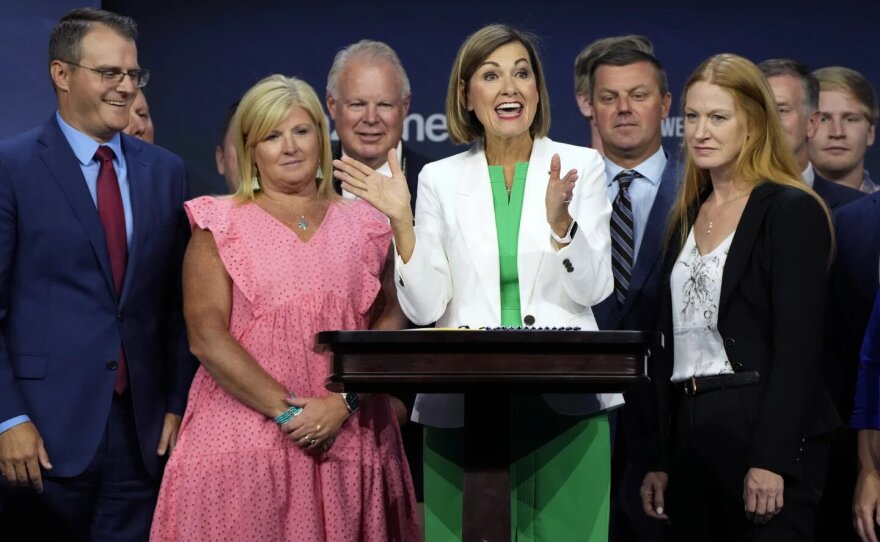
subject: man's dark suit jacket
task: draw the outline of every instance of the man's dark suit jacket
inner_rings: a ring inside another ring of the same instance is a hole
[[[830,181],[816,174],[814,175],[813,190],[823,199],[831,211],[835,210],[839,207],[852,202],[866,195],[864,192]]]
[[[124,345],[134,412],[145,467],[155,477],[160,471],[156,451],[166,412],[182,414],[195,365],[184,337],[180,297],[182,256],[189,230],[181,208],[187,192],[184,165],[178,156],[122,133],[122,146],[127,165],[133,217],[133,230],[122,294],[117,300],[102,224],[77,160],[53,115],[44,126],[0,143],[0,373],[0,422],[26,413],[42,436],[56,476],[65,477],[81,474],[93,458],[106,425],[114,391],[115,371],[120,345]]]
[[[829,282],[830,308],[830,322],[829,347],[832,352],[832,359],[825,369],[826,382],[840,410],[841,415],[847,420],[851,412],[860,349],[880,280],[880,193],[874,193],[837,209],[835,213],[835,224],[837,251]]]
[[[624,304],[619,305],[614,294],[592,308],[600,330],[633,330],[656,331],[659,309],[659,289],[665,238],[669,213],[674,203],[679,180],[680,164],[668,159],[647,221]],[[625,418],[621,428],[629,462],[643,469],[648,458],[651,431],[656,423],[654,398],[645,387],[632,387],[625,394]]]
[[[803,439],[826,434],[841,425],[836,410],[820,379],[820,362],[824,322],[826,278],[830,254],[830,231],[825,214],[812,196],[798,189],[766,182],[753,190],[736,230],[723,271],[718,316],[718,327],[728,358],[735,372],[757,371],[760,375],[760,384],[743,389],[743,414],[756,425],[748,457],[742,458],[746,466],[766,469],[781,475],[798,477],[800,473],[798,458]],[[667,340],[667,348],[652,359],[652,376],[660,397],[660,420],[669,420],[679,394],[670,382],[673,367],[672,316],[669,276],[680,251],[677,231],[664,260],[663,298],[660,323]],[[666,426],[661,426],[658,461],[654,468],[669,472],[671,448]],[[691,213],[690,225],[696,217],[697,207]]]
[[[411,197],[411,207],[414,213],[417,194],[418,181],[418,177],[422,169],[430,160],[424,156],[413,151],[404,144],[402,148],[402,160],[401,167],[406,178]],[[337,141],[332,148],[333,160],[341,158],[341,145]],[[341,193],[341,181],[334,179],[334,187],[337,193]]]

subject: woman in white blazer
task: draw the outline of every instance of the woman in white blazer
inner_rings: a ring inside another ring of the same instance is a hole
[[[546,137],[550,122],[549,102],[540,62],[531,37],[504,25],[490,25],[470,36],[460,49],[452,71],[446,105],[449,134],[455,143],[475,143],[469,151],[426,165],[420,175],[414,227],[406,182],[393,152],[388,154],[393,176],[386,177],[349,158],[334,162],[336,175],[350,192],[368,201],[391,219],[397,253],[396,280],[400,304],[410,320],[422,326],[436,321],[439,327],[526,326],[577,326],[585,330],[598,329],[590,308],[613,292],[609,226],[610,206],[606,194],[603,159],[593,150],[553,142]],[[511,492],[513,537],[522,540],[607,540],[610,452],[608,422],[603,410],[623,402],[619,395],[553,395],[519,397],[511,402],[511,419],[516,421],[512,443]],[[425,456],[426,539],[430,541],[461,539],[461,464],[463,401],[460,395],[419,395],[412,417],[427,426]]]

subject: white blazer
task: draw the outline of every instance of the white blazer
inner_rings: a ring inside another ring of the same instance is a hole
[[[596,151],[539,138],[533,142],[526,182],[518,244],[518,264],[521,310],[524,320],[535,326],[578,326],[585,330],[598,329],[590,307],[613,293],[609,222],[611,208],[607,197],[604,161]],[[399,302],[409,319],[420,326],[436,322],[438,327],[479,326],[500,326],[500,277],[498,244],[487,160],[480,144],[468,151],[424,166],[419,177],[415,219],[416,243],[411,259],[405,265],[398,255],[395,270]],[[579,173],[569,211],[579,226],[570,244],[557,252],[552,245],[551,230],[546,218],[545,197],[552,155],[559,154],[563,173],[574,167]],[[417,398],[412,418],[421,424],[438,427],[461,427],[463,423],[463,395],[421,394]],[[544,394],[549,405],[560,414],[584,415],[623,403],[621,394]]]

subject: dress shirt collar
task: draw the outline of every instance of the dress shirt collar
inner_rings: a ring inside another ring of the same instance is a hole
[[[802,173],[802,179],[808,186],[812,188],[814,184],[815,180],[815,172],[811,163],[809,161],[805,169]]]
[[[617,175],[625,169],[629,169],[637,171],[640,175],[653,185],[658,185],[662,178],[663,172],[666,166],[667,158],[664,150],[661,146],[656,152],[643,162],[632,168],[624,168],[618,165],[606,157],[605,159],[607,180],[607,185],[610,186]]]
[[[113,138],[107,143],[99,143],[84,133],[71,126],[61,117],[60,112],[56,112],[56,118],[61,130],[78,160],[82,166],[88,165],[94,161],[95,154],[99,146],[104,145],[109,146],[113,151],[115,155],[114,162],[119,162],[122,158],[121,137],[119,133],[114,134]]]

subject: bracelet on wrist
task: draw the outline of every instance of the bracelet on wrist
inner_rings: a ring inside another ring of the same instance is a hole
[[[558,237],[551,226],[551,235],[552,239],[561,244],[566,244],[571,243],[573,236],[577,230],[577,225],[576,221],[572,220],[569,225],[567,230],[564,236]]]
[[[280,426],[283,425],[302,412],[302,407],[293,406],[289,406],[288,409],[283,412],[274,418],[273,417],[273,421]],[[288,398],[294,398],[297,396],[292,392],[288,392]]]

